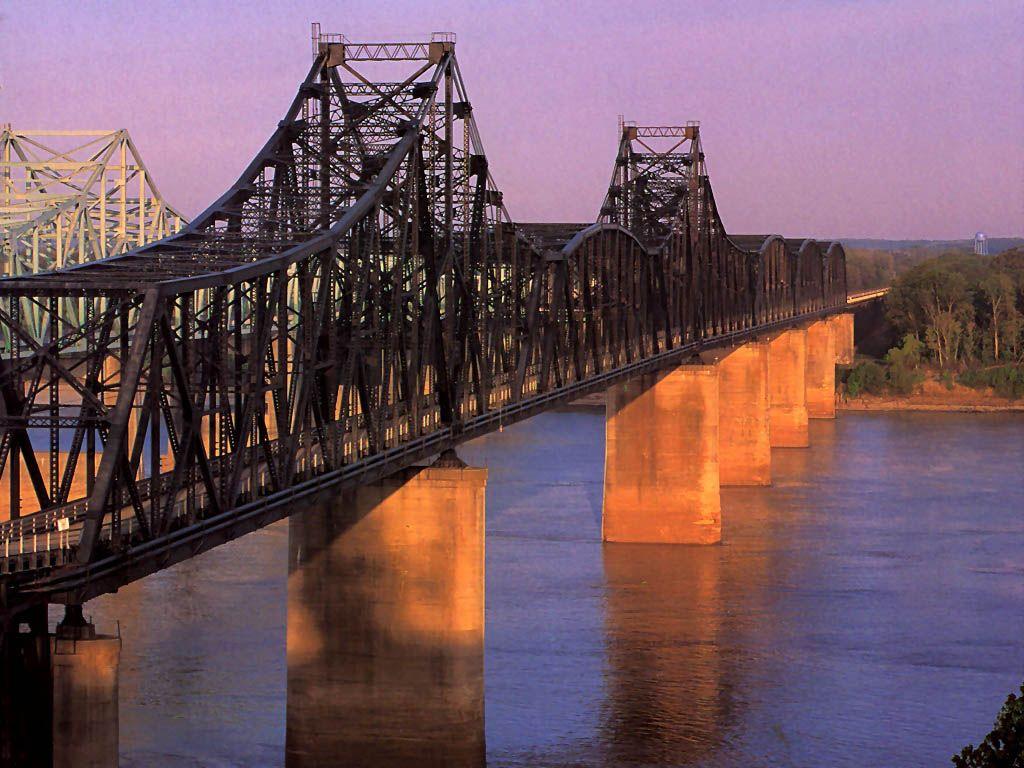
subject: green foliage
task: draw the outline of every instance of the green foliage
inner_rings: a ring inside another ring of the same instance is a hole
[[[885,359],[890,365],[912,368],[916,368],[921,365],[925,349],[924,345],[914,334],[906,333],[899,346],[891,348],[887,353]]]
[[[948,371],[943,371],[939,378],[940,382],[944,385],[947,390],[953,390],[954,386],[954,379],[952,373]]]
[[[922,372],[914,368],[907,367],[900,365],[890,365],[886,373],[886,379],[890,389],[895,393],[903,395],[911,394],[918,385],[924,380],[924,376]]]
[[[978,747],[971,745],[964,748],[959,754],[952,757],[954,768],[1024,768],[1024,684],[1021,684],[1021,697],[1011,693],[998,713],[993,730],[989,733]]]
[[[893,253],[879,250],[860,248],[846,248],[846,270],[848,290],[853,293],[882,287],[891,284],[896,274],[895,258]]]
[[[896,279],[887,300],[887,315],[900,333],[912,335],[925,345],[921,352],[927,360],[943,369],[958,369],[989,363],[1024,363],[1024,250],[1017,249],[992,258],[954,253],[948,253],[916,264]]]
[[[924,346],[920,340],[912,334],[908,333],[904,336],[900,346],[891,348],[887,353],[885,359],[888,365],[886,376],[890,389],[895,393],[904,395],[909,394],[923,381],[924,377],[919,369],[924,351]]]
[[[876,394],[881,394],[885,391],[886,378],[885,371],[879,364],[870,361],[856,365],[850,372],[846,380],[847,392],[850,397],[858,397],[861,393]]]
[[[965,386],[975,389],[991,387],[1001,396],[1010,399],[1016,399],[1024,396],[1024,366],[1010,365],[1003,365],[984,368],[968,368],[959,374],[958,381]]]

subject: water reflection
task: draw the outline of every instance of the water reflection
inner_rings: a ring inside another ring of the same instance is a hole
[[[607,696],[602,719],[602,740],[607,746],[606,763],[621,765],[645,764],[664,765],[694,762],[702,758],[721,741],[730,719],[730,691],[735,675],[728,648],[729,616],[718,609],[722,603],[722,560],[720,547],[657,545],[606,544],[602,550],[606,583],[605,640],[607,659]]]

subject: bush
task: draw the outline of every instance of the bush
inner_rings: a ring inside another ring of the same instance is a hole
[[[892,365],[888,367],[887,375],[887,379],[889,386],[893,392],[904,395],[911,394],[919,383],[923,381],[924,377],[921,372],[913,368],[900,365]]]
[[[957,381],[963,385],[975,389],[980,389],[989,386],[987,375],[985,369],[975,368],[969,368],[958,374]]]
[[[906,395],[911,393],[924,378],[918,369],[921,362],[924,346],[920,340],[912,334],[908,333],[904,336],[900,345],[892,348],[887,352],[885,359],[888,364],[887,377],[890,388],[896,393]]]
[[[959,754],[952,757],[954,768],[1019,768],[1024,765],[1024,684],[1022,684],[1020,698],[1011,693],[999,712],[993,729],[978,747],[971,745],[964,748]]]
[[[916,368],[921,364],[925,346],[914,334],[906,333],[899,346],[889,349],[884,358],[889,364],[908,368]]]
[[[958,377],[959,382],[969,387],[976,389],[991,387],[1001,396],[1010,399],[1016,399],[1024,396],[1024,366],[1007,365],[988,368],[969,368],[960,373]]]
[[[850,397],[857,397],[864,392],[877,395],[884,392],[886,381],[886,375],[884,369],[875,362],[865,362],[857,365],[852,369],[847,379],[847,392]]]
[[[991,370],[991,384],[998,394],[1008,399],[1016,399],[1024,395],[1024,367],[1006,365]]]

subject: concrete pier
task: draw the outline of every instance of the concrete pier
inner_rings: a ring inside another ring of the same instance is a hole
[[[487,470],[454,465],[458,460],[427,468],[408,470],[313,506],[290,520],[287,642],[288,670],[286,759],[288,768],[311,766],[444,766],[482,768],[485,762],[483,660],[484,614],[484,501]]]
[[[769,415],[771,447],[809,447],[808,416],[806,401],[806,383],[807,330],[795,329],[782,332],[772,338],[769,344],[769,394],[770,402]]]
[[[852,365],[854,361],[855,350],[854,335],[854,314],[851,312],[832,316],[827,320],[833,329],[835,341],[836,363],[842,365]]]
[[[603,528],[603,541],[612,542],[709,544],[721,541],[718,444],[719,433],[718,369],[714,366],[685,365],[666,372],[641,376],[610,388],[607,393]]]
[[[721,485],[745,485],[762,486],[771,484],[771,459],[769,425],[769,344],[764,341],[753,341],[730,350],[718,363],[719,377],[719,472]]]
[[[116,768],[119,763],[119,717],[118,706],[120,638],[96,634],[93,626],[81,620],[81,606],[68,606],[66,616],[51,639],[52,686],[53,694],[53,768]]]
[[[806,403],[809,418],[835,418],[836,413],[835,400],[835,371],[837,355],[835,340],[835,327],[828,319],[811,322],[807,328],[806,386]]]

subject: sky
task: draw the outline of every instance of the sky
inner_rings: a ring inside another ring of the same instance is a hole
[[[515,221],[592,221],[604,197],[617,145],[617,115],[645,124],[679,124],[698,119],[711,180],[727,230],[734,233],[779,233],[787,236],[961,239],[981,230],[992,236],[1024,236],[1024,4],[1017,0],[715,0],[555,2],[341,0],[119,1],[0,0],[0,120],[22,129],[127,128],[166,199],[188,216],[200,212],[233,182],[280,120],[310,64],[310,22],[354,40],[425,40],[433,30],[458,33],[457,54],[494,177]]]

